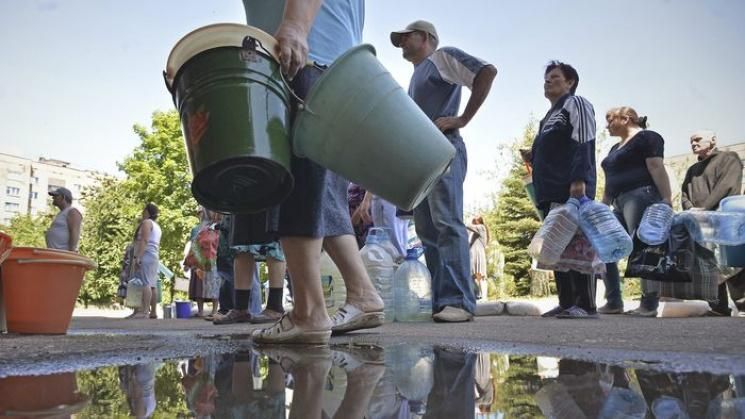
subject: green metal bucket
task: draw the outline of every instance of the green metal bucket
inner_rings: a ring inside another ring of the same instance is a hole
[[[293,130],[293,151],[300,157],[306,157],[356,183],[400,208],[410,211],[425,198],[441,175],[447,170],[455,154],[455,148],[420,109],[376,58],[374,48],[369,45],[362,45],[352,49],[337,59],[312,87],[305,103],[297,114]]]
[[[236,24],[217,24],[198,29],[181,39],[171,52],[164,77],[180,116],[193,179],[192,192],[197,201],[206,207],[220,212],[239,213],[254,213],[279,204],[288,196],[294,183],[290,170],[291,149],[289,140],[290,94],[282,78],[277,60],[272,55],[275,41],[267,34],[255,28]]]

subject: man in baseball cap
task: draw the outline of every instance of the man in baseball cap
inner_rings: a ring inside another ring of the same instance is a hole
[[[64,187],[59,187],[55,189],[50,191],[49,190],[49,195],[54,197],[56,196],[60,196],[67,202],[71,204],[73,199],[73,198],[72,194],[70,190]]]
[[[391,32],[390,39],[394,47],[399,47],[402,35],[418,31],[425,33],[432,37],[433,48],[436,49],[439,42],[439,38],[433,24],[424,20],[418,20],[407,25],[405,29],[398,31]]]
[[[73,196],[69,189],[63,187],[59,187],[49,191],[49,195],[52,196],[52,204],[61,210],[54,219],[50,227],[45,233],[46,243],[48,248],[74,251],[78,251],[78,247],[81,229],[82,219],[82,215],[78,209],[72,207]]]
[[[438,322],[463,322],[472,320],[476,305],[474,289],[475,284],[470,271],[469,252],[469,243],[463,219],[463,186],[467,164],[466,147],[458,129],[467,125],[474,116],[487,96],[498,71],[494,66],[457,48],[451,47],[438,48],[439,38],[433,23],[417,19],[403,30],[392,32],[389,37],[394,46],[401,49],[403,58],[415,65],[408,90],[413,100],[455,147],[457,153],[448,171],[439,179],[429,195],[414,210],[414,217],[417,234],[424,244],[427,265],[432,273],[433,319]],[[461,86],[469,87],[471,94],[464,111],[460,115]]]

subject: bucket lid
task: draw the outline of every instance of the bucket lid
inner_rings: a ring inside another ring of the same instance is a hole
[[[241,47],[246,36],[250,36],[258,40],[271,54],[275,60],[279,61],[276,51],[277,41],[269,34],[255,27],[234,23],[221,23],[201,27],[187,34],[178,41],[169,54],[166,67],[166,81],[171,87],[178,70],[190,59],[201,52],[220,47]]]

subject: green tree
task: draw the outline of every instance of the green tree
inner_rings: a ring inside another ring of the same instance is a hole
[[[86,209],[81,247],[81,252],[95,259],[99,269],[88,273],[80,298],[86,304],[108,304],[114,301],[124,251],[128,243],[133,239],[138,220],[145,205],[149,202],[155,203],[161,212],[157,221],[161,228],[160,261],[172,271],[179,273],[184,244],[190,230],[197,221],[195,214],[196,203],[190,192],[191,179],[177,112],[154,112],[150,129],[135,124],[134,129],[141,142],[119,166],[126,176],[122,179],[112,178],[102,178],[98,186],[86,191],[83,198]]]
[[[45,238],[45,233],[52,221],[56,212],[51,209],[43,214],[35,216],[22,214],[11,218],[10,225],[2,229],[13,238],[13,246],[42,247],[46,247]]]
[[[79,298],[84,304],[107,304],[112,302],[118,285],[123,255],[127,244],[132,240],[137,221],[137,203],[128,193],[123,180],[111,177],[100,178],[98,185],[85,192],[82,198],[86,208],[81,240],[81,253],[95,259],[98,265],[97,270],[89,271],[82,286]]]
[[[523,181],[528,175],[527,170],[519,154],[519,148],[529,148],[535,135],[536,123],[532,122],[526,126],[522,137],[515,140],[509,147],[508,154],[512,160],[510,172],[502,183],[502,187],[497,197],[495,209],[485,213],[485,221],[502,247],[504,253],[505,263],[504,270],[506,274],[511,276],[515,279],[516,290],[519,295],[526,295],[530,290],[530,279],[528,273],[531,263],[531,259],[527,253],[527,246],[540,225],[535,209],[526,192]]]
[[[158,112],[153,113],[151,131],[137,124],[134,128],[142,143],[124,160],[120,168],[128,175],[124,181],[124,187],[128,194],[137,204],[137,214],[149,202],[155,203],[160,211],[158,223],[163,231],[160,245],[160,256],[162,263],[175,272],[180,272],[180,263],[183,258],[183,248],[191,229],[198,221],[194,214],[197,204],[191,194],[190,186],[192,178],[184,146],[184,141],[181,131],[179,117],[176,111]]]

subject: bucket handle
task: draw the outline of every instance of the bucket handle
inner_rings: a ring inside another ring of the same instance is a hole
[[[244,49],[251,49],[255,50],[259,48],[272,58],[273,54],[257,39],[250,36],[246,36],[243,41],[242,45]],[[292,88],[285,77],[284,73],[280,71],[280,76],[283,83],[293,97],[297,101],[299,109],[304,109],[311,113],[310,109],[306,107],[304,100],[299,97]],[[311,66],[321,68],[315,61],[309,59],[306,62],[306,66]]]
[[[168,91],[172,96],[173,94],[173,88],[169,82],[169,78],[167,72],[164,70],[162,73],[164,81],[165,84]]]
[[[96,263],[91,261],[81,260],[50,259],[19,259],[15,261],[19,264],[32,264],[36,263],[45,264],[57,264],[79,266],[84,267],[90,269],[96,269],[97,267]]]

